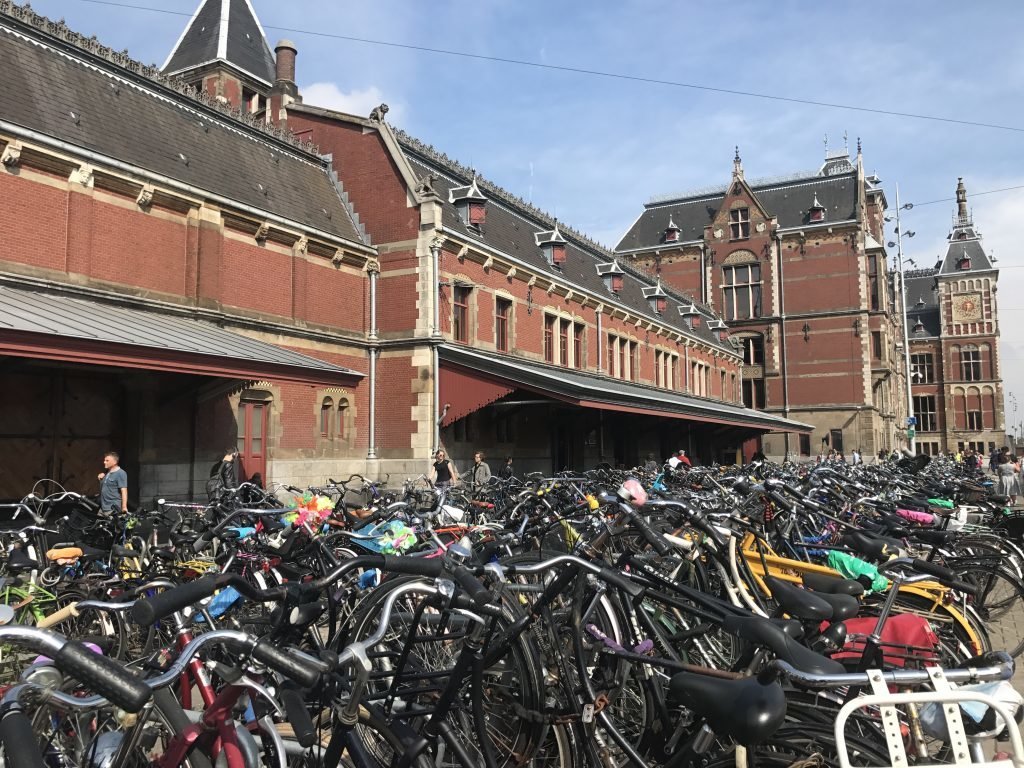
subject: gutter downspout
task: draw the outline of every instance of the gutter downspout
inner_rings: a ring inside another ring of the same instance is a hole
[[[432,454],[440,449],[440,423],[442,418],[440,402],[440,392],[439,345],[441,341],[440,322],[440,274],[439,269],[440,253],[444,243],[444,238],[437,234],[430,243],[431,263],[432,295],[432,325],[431,330],[433,395],[433,445]]]
[[[370,261],[367,266],[370,282],[370,318],[368,339],[370,346],[368,350],[369,358],[369,420],[367,461],[377,460],[375,440],[376,392],[376,362],[379,351],[377,345],[378,338],[377,319],[377,282],[379,274],[379,264]]]
[[[700,291],[701,303],[707,305],[706,294],[706,288],[707,276],[705,273],[705,262],[706,244],[702,242],[700,248],[700,281],[701,279]]]
[[[786,317],[784,295],[784,285],[782,239],[781,234],[775,234],[778,262],[779,307],[780,312],[779,317],[781,325],[779,335],[783,400],[784,417],[788,420],[790,415],[788,384],[788,365],[786,335]],[[785,452],[784,459],[788,460],[790,453],[790,434],[787,430],[784,434],[784,448]]]
[[[604,372],[604,364],[603,355],[604,345],[602,327],[602,312],[599,307],[595,313],[596,317],[597,352],[597,365],[599,374]]]

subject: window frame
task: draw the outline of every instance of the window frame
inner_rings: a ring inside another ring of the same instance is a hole
[[[585,324],[573,321],[572,326],[573,340],[572,338],[573,348],[572,356],[573,360],[573,367],[577,369],[583,369],[586,367],[585,346]]]
[[[871,336],[871,343],[872,347],[871,352],[873,361],[883,361],[883,352],[884,346],[882,340],[882,332],[879,330],[873,330],[870,332]]]
[[[606,354],[607,360],[607,375],[611,377],[615,377],[615,370],[617,358],[617,345],[618,339],[615,334],[609,333],[607,340]]]
[[[762,316],[763,282],[760,264],[751,262],[740,264],[722,266],[723,316],[726,321],[755,319]],[[740,315],[739,309],[741,297],[747,314]],[[746,270],[745,278],[741,283],[738,279],[741,275],[740,270]]]
[[[917,373],[921,373],[921,378],[913,383],[924,384],[929,384],[934,383],[934,354],[930,352],[925,353],[913,353],[911,356],[911,370],[912,374]]]
[[[630,380],[634,382],[638,382],[640,365],[639,360],[639,345],[637,341],[629,341]]]
[[[972,431],[980,431],[984,430],[984,426],[983,411],[979,410],[966,410],[966,429]]]
[[[455,342],[470,343],[470,333],[469,324],[470,320],[469,303],[472,290],[470,286],[454,285],[452,293],[452,337]]]
[[[756,410],[762,410],[765,406],[765,380],[762,378],[754,378],[750,379],[744,378],[742,381],[742,395],[744,407]]]
[[[546,314],[544,316],[543,343],[543,358],[546,363],[554,364],[555,358],[555,351],[554,347],[555,341],[555,326],[557,319],[554,315]]]
[[[333,415],[334,411],[334,402],[332,397],[328,396],[321,399],[319,432],[322,439],[331,440],[334,435],[334,419]]]
[[[938,431],[937,400],[935,395],[913,395],[913,400],[914,414],[916,418],[916,431],[929,433]]]
[[[749,207],[738,207],[730,210],[729,214],[730,240],[742,240],[749,239],[750,235],[750,211]]]
[[[751,336],[743,337],[742,341],[744,352],[744,365],[753,366],[763,366],[765,361],[765,354],[764,339],[763,335],[757,334]]]
[[[962,381],[974,382],[982,380],[982,361],[980,349],[962,349],[960,357],[961,377]]]
[[[569,345],[571,321],[564,318],[560,318],[558,324],[558,339],[559,345],[558,354],[559,364],[563,367],[569,367],[570,354]]]
[[[506,298],[499,296],[495,296],[495,347],[497,351],[506,352],[510,352],[510,338],[509,329],[512,312],[513,302]]]
[[[869,308],[873,311],[878,311],[882,309],[882,302],[881,293],[879,289],[879,260],[877,254],[871,254],[867,256],[867,268],[869,287]]]

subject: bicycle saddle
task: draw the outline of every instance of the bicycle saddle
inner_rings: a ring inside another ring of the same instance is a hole
[[[797,669],[812,674],[840,674],[846,671],[842,664],[815,652],[797,642],[770,620],[755,616],[730,616],[723,620],[722,627],[725,631],[751,643],[768,648],[780,659],[789,663]]]
[[[833,609],[830,603],[820,596],[775,577],[767,576],[763,579],[771,592],[772,598],[784,612],[795,618],[817,621],[829,620],[833,618]]]
[[[128,558],[141,556],[139,555],[141,554],[129,548],[118,545],[111,546],[111,554],[120,558]]]
[[[802,577],[802,582],[805,587],[819,594],[840,594],[858,596],[864,594],[864,586],[858,581],[817,573],[804,573]]]
[[[886,559],[891,555],[900,551],[901,543],[895,540],[885,539],[858,531],[852,531],[842,535],[842,543],[851,549],[872,559]]]
[[[682,672],[671,676],[670,691],[672,697],[705,719],[717,735],[730,737],[741,745],[753,745],[764,741],[774,733],[784,721],[787,711],[785,693],[777,682],[762,684],[757,677],[725,679]]]
[[[834,623],[843,621],[856,616],[860,607],[860,602],[854,596],[842,594],[812,593],[818,598],[830,604],[832,611],[832,618],[829,620]]]

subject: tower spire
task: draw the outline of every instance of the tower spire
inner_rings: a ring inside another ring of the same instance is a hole
[[[965,226],[970,219],[970,215],[967,204],[967,195],[965,186],[962,177],[958,177],[958,184],[956,190],[956,199],[958,206],[958,226]]]
[[[737,144],[735,148],[733,171],[733,181],[743,180],[744,174],[742,163]]]

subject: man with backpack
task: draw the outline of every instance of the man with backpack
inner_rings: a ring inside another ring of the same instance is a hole
[[[238,487],[235,460],[238,455],[236,451],[230,451],[224,455],[223,459],[215,463],[211,468],[209,478],[206,484],[206,490],[210,501],[217,500],[225,489],[232,489]]]

